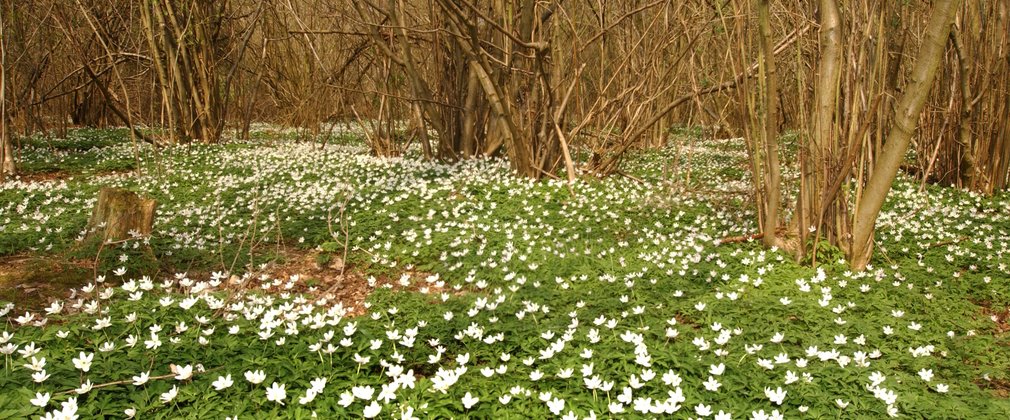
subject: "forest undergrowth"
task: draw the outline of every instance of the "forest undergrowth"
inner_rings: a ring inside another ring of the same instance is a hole
[[[840,250],[818,245],[815,264],[751,241],[720,241],[755,234],[745,151],[740,141],[693,139],[665,149],[638,152],[626,160],[624,176],[536,181],[513,176],[506,161],[491,159],[444,164],[424,161],[414,153],[401,158],[376,158],[349,132],[327,142],[286,140],[282,130],[252,141],[153,149],[128,143],[124,130],[79,130],[62,139],[26,139],[20,150],[23,176],[0,185],[0,312],[7,319],[0,335],[0,418],[136,417],[141,418],[311,418],[629,418],[670,416],[700,418],[977,418],[1010,415],[1010,195],[987,197],[899,178],[879,220],[873,265],[864,272],[850,272]],[[87,225],[99,188],[122,187],[158,200],[153,236],[106,246],[89,243]],[[309,255],[316,265],[305,273],[277,272],[294,255]],[[344,280],[366,290],[364,301],[345,301],[337,291]]]

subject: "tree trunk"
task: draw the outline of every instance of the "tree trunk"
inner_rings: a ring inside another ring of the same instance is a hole
[[[215,50],[216,36],[222,27],[225,2],[219,3],[193,0],[186,2],[174,1],[149,2],[143,6],[141,20],[160,88],[161,99],[168,115],[168,127],[172,128],[173,142],[199,140],[205,143],[213,143],[219,140],[224,127],[225,103],[221,96],[217,67],[218,57]]]
[[[122,189],[105,187],[101,189],[88,226],[92,233],[92,237],[99,237],[105,242],[122,240],[140,236],[151,235],[156,205],[156,200],[147,198],[143,198],[132,192]]]
[[[838,226],[835,219],[846,218],[846,214],[830,213],[821,210],[834,207],[824,201],[834,201],[838,196],[837,192],[827,196],[835,166],[837,151],[837,144],[840,140],[836,120],[842,64],[842,48],[843,34],[840,14],[836,0],[821,0],[819,13],[821,53],[815,78],[813,113],[811,119],[813,126],[804,155],[806,159],[804,167],[808,172],[804,174],[801,194],[802,200],[798,204],[797,213],[803,215],[798,230],[802,246],[806,246],[806,238],[810,226],[839,241],[843,239],[844,232],[832,232],[833,227]]]
[[[6,38],[4,33],[5,23],[2,7],[0,10],[0,182],[4,181],[8,175],[13,175],[17,172],[14,164],[13,151],[10,139],[11,137],[9,128],[10,126],[7,111],[7,94],[6,81],[8,77],[6,63]]]
[[[960,97],[960,115],[957,142],[960,146],[960,156],[961,170],[959,182],[960,187],[973,189],[977,188],[978,175],[978,169],[974,156],[975,151],[974,142],[971,135],[972,107],[972,95],[970,89],[969,73],[971,66],[968,51],[964,48],[959,31],[954,28],[950,36],[957,57]]]
[[[906,152],[921,111],[928,96],[944,52],[954,18],[960,4],[960,0],[938,0],[927,25],[924,39],[913,68],[910,81],[895,110],[894,121],[882,150],[878,157],[872,174],[857,208],[854,223],[852,249],[849,257],[852,268],[859,270],[864,269],[870,260],[875,222]]]
[[[771,35],[769,0],[760,0],[758,4],[759,34],[763,80],[763,117],[761,121],[763,130],[759,136],[763,141],[766,156],[764,160],[765,208],[765,214],[763,243],[769,247],[780,245],[776,232],[779,225],[779,210],[781,198],[780,185],[781,181],[778,152],[778,115],[777,104],[778,90],[774,51],[774,46]]]
[[[13,148],[10,139],[10,134],[8,130],[4,129],[2,134],[0,134],[0,155],[0,182],[4,182],[7,176],[12,176],[16,174],[16,165],[15,167]]]

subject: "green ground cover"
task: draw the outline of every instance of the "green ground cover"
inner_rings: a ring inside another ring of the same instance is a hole
[[[506,162],[491,160],[438,164],[416,158],[379,159],[350,140],[330,143],[262,140],[213,146],[174,147],[157,151],[131,145],[122,131],[80,131],[63,140],[33,140],[21,158],[27,174],[59,173],[54,179],[13,181],[0,185],[0,254],[79,287],[60,300],[27,299],[11,285],[29,280],[7,276],[5,324],[0,333],[0,418],[79,416],[158,418],[276,417],[565,418],[713,417],[718,418],[955,418],[1006,417],[1010,412],[1010,324],[1010,196],[986,197],[899,180],[880,218],[874,266],[861,274],[848,271],[837,250],[820,246],[817,267],[793,262],[788,254],[751,242],[720,244],[718,239],[754,233],[743,152],[736,140],[700,140],[631,157],[625,167],[635,178],[581,179],[571,191],[563,181],[532,182],[512,176]],[[88,216],[101,186],[124,187],[159,200],[154,236],[102,249],[97,270],[73,262],[96,260],[97,248],[84,241]],[[311,275],[275,276],[263,268],[283,257],[282,249],[300,249],[324,260],[342,257],[345,242],[349,246],[347,266],[367,281],[367,303],[341,302]]]

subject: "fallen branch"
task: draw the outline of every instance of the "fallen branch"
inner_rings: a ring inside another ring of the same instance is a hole
[[[948,245],[960,243],[962,241],[966,240],[967,238],[966,236],[962,236],[957,238],[941,241],[927,245],[923,248],[927,250],[934,248]]]
[[[756,234],[727,237],[720,239],[716,240],[714,244],[718,245],[749,242],[760,239],[764,238],[764,233],[758,233]]]
[[[133,384],[135,380],[129,379],[127,380],[121,380],[105,383],[93,385],[89,391],[102,388],[118,385]],[[173,378],[178,375],[175,372],[163,375],[155,376],[150,376],[145,383],[156,380],[160,380],[164,379]],[[220,367],[209,369],[199,369],[198,367],[194,367],[190,380],[198,374],[202,374],[221,369]],[[76,388],[55,393],[55,395],[61,395],[73,393],[76,393]]]

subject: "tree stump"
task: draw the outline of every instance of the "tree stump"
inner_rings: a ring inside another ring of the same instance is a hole
[[[138,235],[151,235],[156,205],[156,200],[141,197],[135,193],[123,189],[106,187],[101,189],[88,226],[92,236],[100,238],[105,242],[125,240]]]

